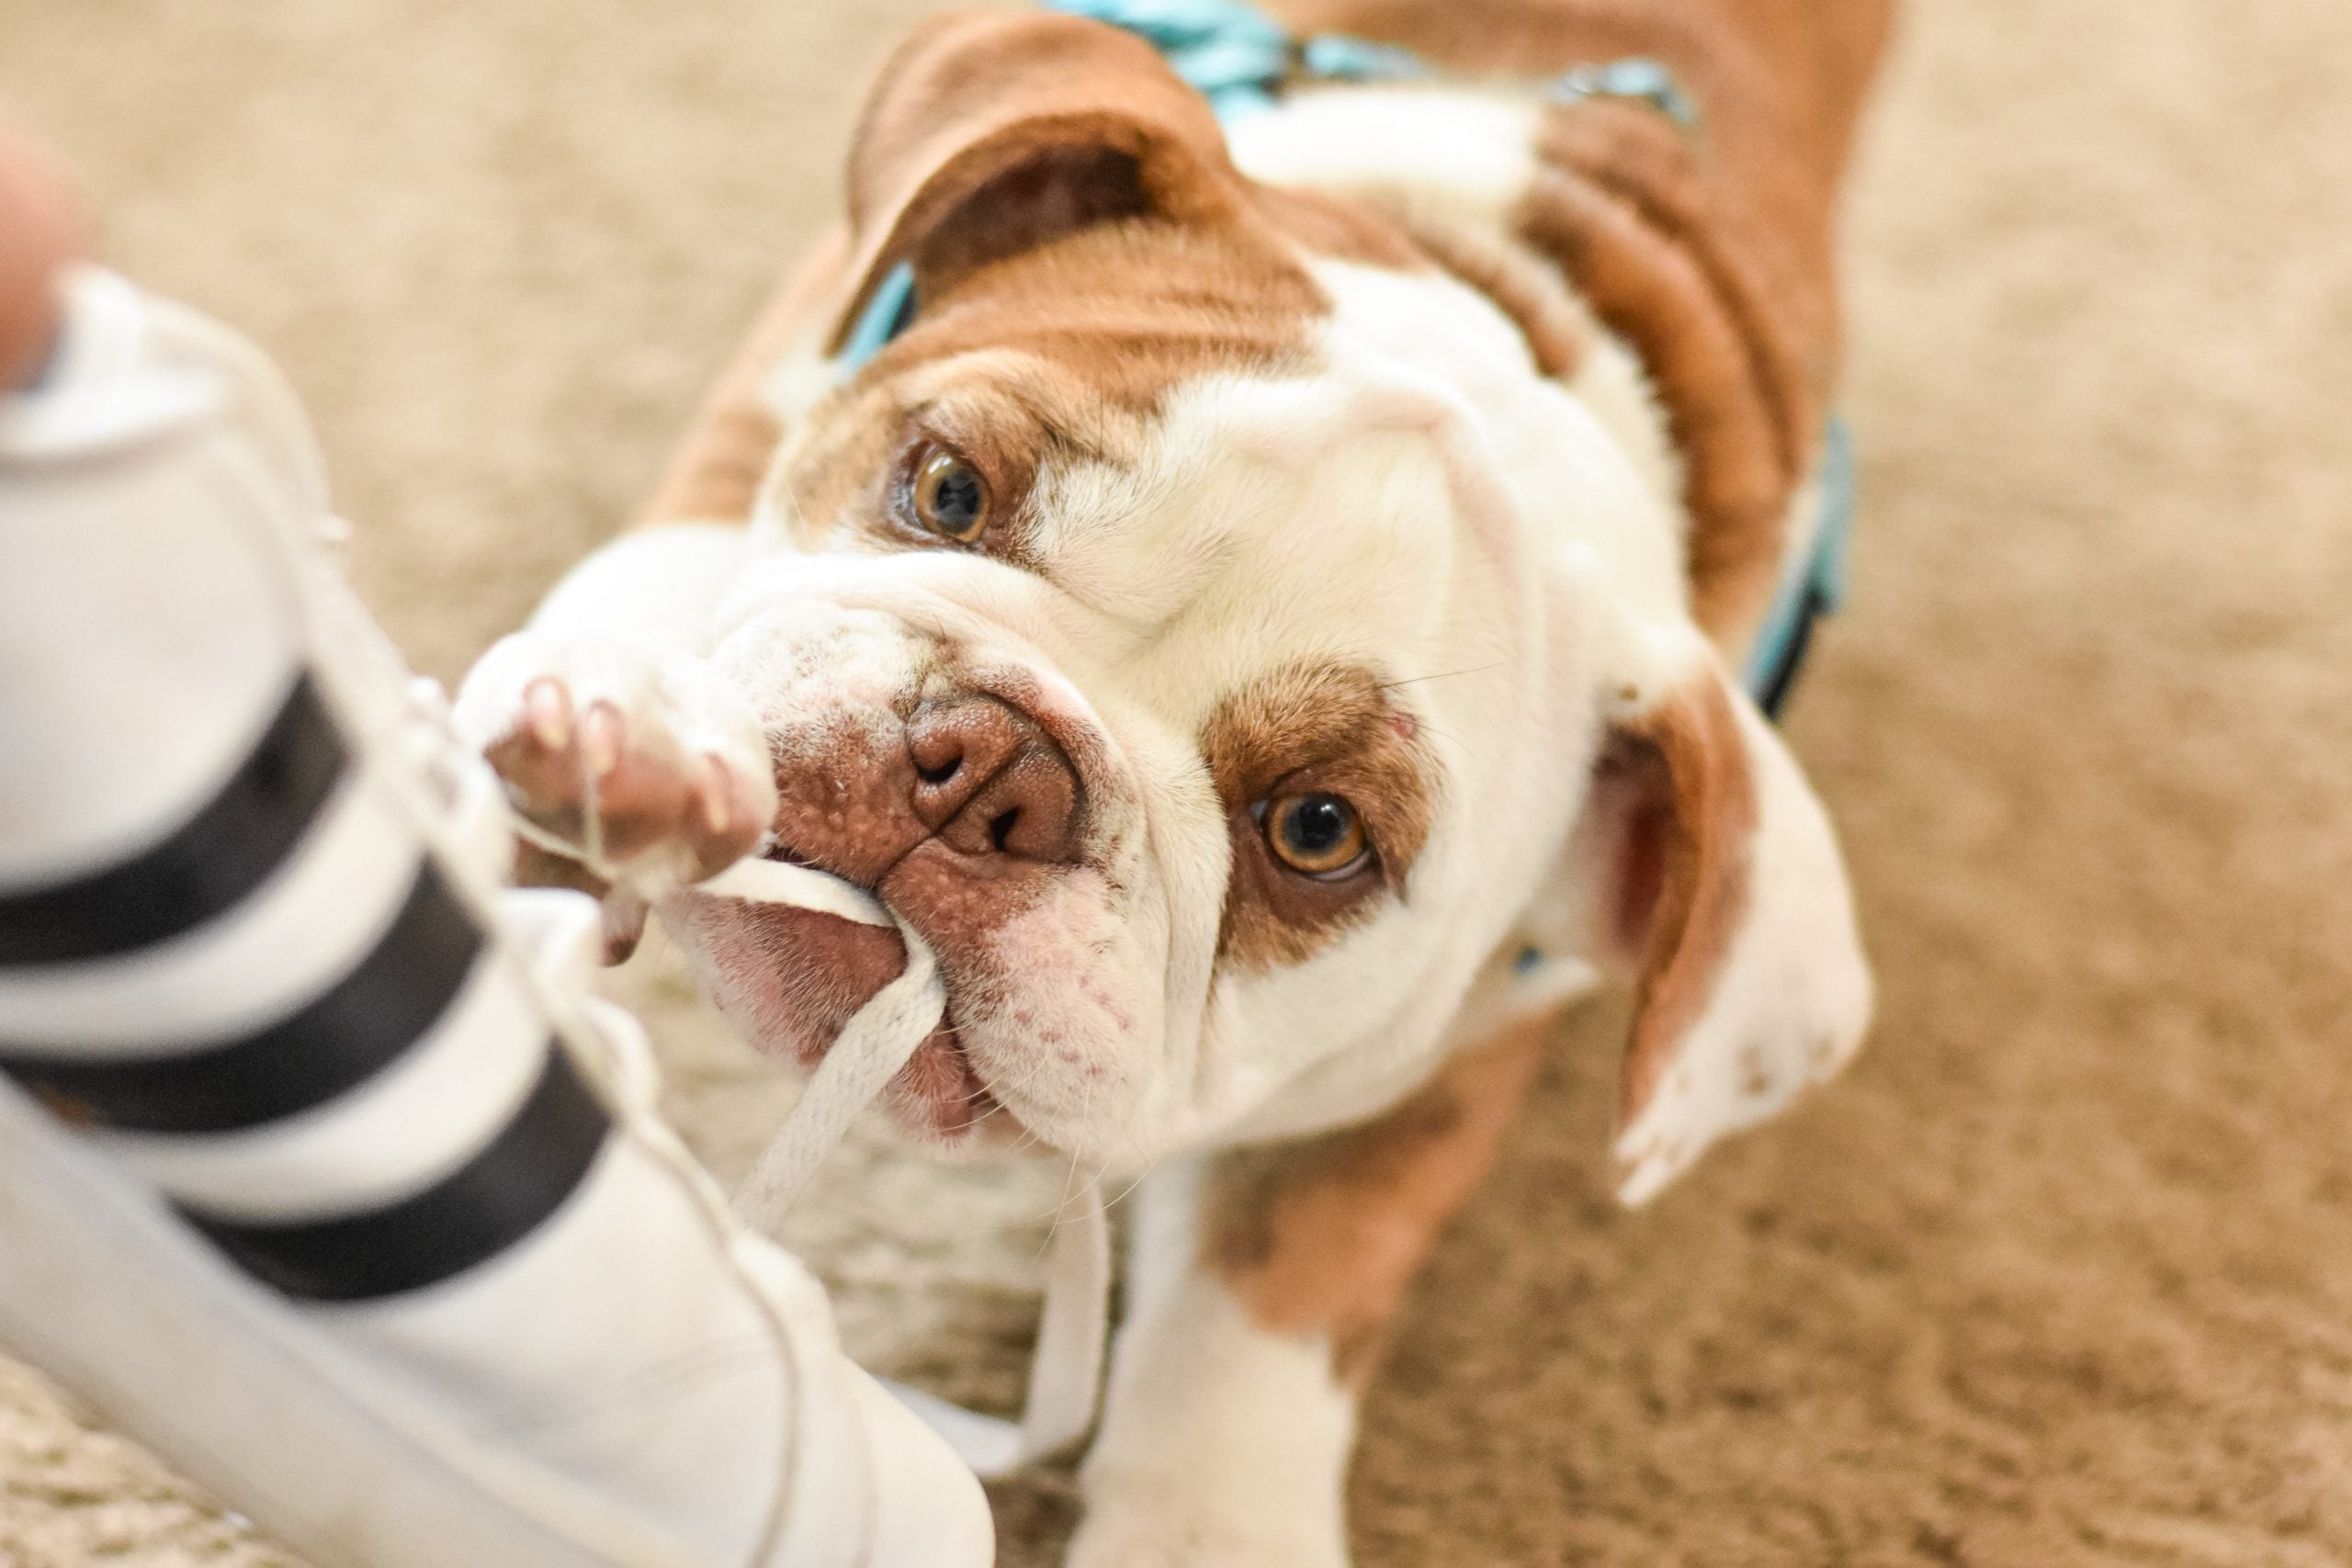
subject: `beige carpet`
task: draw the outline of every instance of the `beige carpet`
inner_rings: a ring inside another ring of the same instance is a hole
[[[2352,1551],[2352,8],[2330,0],[1917,0],[1854,203],[1852,397],[1866,479],[1858,604],[1828,637],[1792,728],[1848,833],[1885,998],[1874,1045],[1845,1081],[1633,1217],[1604,1198],[1599,1157],[1611,1067],[1597,1032],[1564,1043],[1538,1117],[1419,1294],[1393,1371],[1370,1405],[1352,1503],[1365,1565],[2324,1564]],[[0,88],[65,145],[96,189],[114,260],[242,323],[282,357],[316,410],[358,540],[361,585],[419,663],[446,677],[629,509],[729,339],[827,204],[853,84],[912,4],[618,0],[0,0]],[[982,1398],[1010,1394],[1037,1232],[1058,1173],[1005,1172],[958,1184],[870,1153],[839,1174],[802,1237],[841,1284],[853,1340],[877,1358]],[[29,1378],[0,1369],[0,1565],[284,1563],[125,1446],[75,1428]],[[653,975],[689,1125],[721,1166],[740,1166],[780,1092]],[[1008,1563],[1045,1564],[1069,1510],[1063,1483],[1007,1495]]]

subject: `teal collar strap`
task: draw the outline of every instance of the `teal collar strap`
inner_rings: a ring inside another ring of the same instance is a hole
[[[1856,514],[1856,461],[1849,426],[1843,417],[1832,414],[1826,422],[1815,484],[1818,500],[1814,536],[1807,548],[1790,557],[1783,577],[1751,648],[1742,675],[1746,688],[1767,716],[1779,717],[1807,654],[1814,625],[1821,616],[1842,608],[1847,596],[1848,563]]]
[[[1430,75],[1427,63],[1408,51],[1339,33],[1295,39],[1279,23],[1242,0],[1045,0],[1050,9],[1114,25],[1139,36],[1161,52],[1177,74],[1206,97],[1219,118],[1227,122],[1272,107],[1283,87],[1295,82],[1366,82],[1408,80]],[[1855,511],[1853,446],[1842,419],[1828,420],[1816,481],[1821,505],[1810,547],[1792,558],[1741,674],[1747,690],[1766,714],[1777,717],[1804,660],[1815,620],[1844,603],[1846,563]],[[1662,62],[1636,57],[1573,68],[1553,82],[1546,96],[1556,104],[1607,97],[1645,104],[1688,131],[1699,126],[1700,107]],[[844,378],[861,367],[912,322],[919,307],[911,267],[902,263],[882,279],[834,362]]]
[[[1277,21],[1239,0],[1045,0],[1049,9],[1108,23],[1139,36],[1160,51],[1176,73],[1205,96],[1219,118],[1227,120],[1272,107],[1284,84],[1300,79],[1334,82],[1408,79],[1428,75],[1427,64],[1407,51],[1337,33],[1294,39]]]

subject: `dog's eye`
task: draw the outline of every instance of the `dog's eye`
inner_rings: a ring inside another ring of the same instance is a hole
[[[1369,840],[1357,812],[1343,797],[1320,791],[1278,796],[1268,804],[1262,818],[1265,840],[1275,857],[1291,869],[1319,879],[1339,880],[1362,869],[1370,860]]]
[[[912,478],[910,500],[915,517],[923,528],[956,543],[971,543],[985,530],[989,520],[989,493],[985,480],[972,463],[942,447],[933,446],[917,462]]]

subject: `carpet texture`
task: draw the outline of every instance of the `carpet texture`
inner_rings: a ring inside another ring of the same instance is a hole
[[[1912,0],[1850,209],[1851,412],[1862,441],[1863,513],[1855,605],[1827,634],[1789,728],[1846,832],[1884,998],[1872,1045],[1847,1077],[1631,1216],[1606,1198],[1601,1155],[1612,1073],[1606,1019],[1563,1038],[1535,1115],[1426,1281],[1366,1420],[1351,1506],[1365,1568],[1576,1564],[2312,1565],[2352,1562],[2352,10],[2336,0]],[[111,260],[239,323],[281,357],[314,409],[349,513],[361,588],[420,666],[447,678],[635,504],[709,372],[831,202],[853,89],[912,3],[385,0],[0,0],[0,92],[64,146],[95,188]],[[942,1177],[866,1139],[833,1172],[797,1235],[837,1284],[854,1346],[973,1398],[1012,1396],[1055,1170]],[[35,1379],[0,1367],[0,1564],[252,1567],[289,1562],[122,1443],[81,1427]],[[656,1010],[687,1127],[722,1170],[740,1170],[787,1091],[697,1012],[661,953],[619,984]],[[1066,1478],[1005,1492],[1006,1563],[1047,1564],[1071,1512]]]

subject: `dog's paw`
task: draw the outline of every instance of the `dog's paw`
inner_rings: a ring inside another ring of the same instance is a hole
[[[1092,1503],[1066,1558],[1067,1568],[1349,1568],[1348,1551],[1335,1522],[1270,1517],[1245,1518],[1243,1509],[1206,1503],[1176,1485],[1154,1499],[1130,1495],[1103,1497]]]
[[[518,879],[606,894],[609,957],[625,956],[642,923],[644,899],[715,874],[755,848],[777,809],[774,781],[760,727],[750,707],[699,660],[652,656],[612,639],[524,631],[495,644],[467,676],[454,708],[458,729],[498,772],[518,813],[553,838],[582,852],[582,859],[571,860],[527,841],[518,848]],[[624,886],[611,889],[606,872]]]

